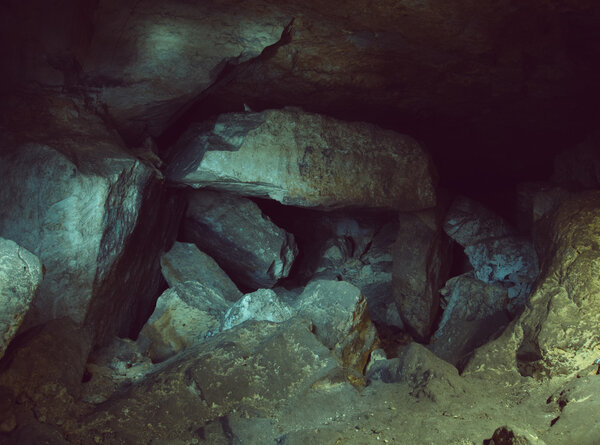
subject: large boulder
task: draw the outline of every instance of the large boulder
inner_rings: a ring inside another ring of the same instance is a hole
[[[346,206],[416,210],[434,206],[436,202],[434,168],[428,155],[416,141],[409,137],[365,123],[347,123],[323,116],[288,108],[281,110],[269,110],[259,113],[233,113],[221,115],[212,125],[203,124],[192,126],[179,142],[167,172],[168,178],[175,182],[196,187],[208,186],[247,195],[271,198],[285,204],[329,208]]]
[[[277,322],[282,322],[288,320],[294,315],[294,311],[286,304],[280,300],[275,292],[269,289],[260,289],[252,293],[245,295],[230,307],[224,316],[221,323],[221,330],[225,330],[230,329],[237,325],[249,320]]]
[[[7,347],[19,328],[28,310],[43,276],[42,264],[36,256],[11,240],[0,238],[0,359],[2,358]]]
[[[236,301],[243,295],[227,275],[211,257],[198,249],[196,245],[192,243],[187,243],[175,242],[169,251],[161,256],[161,269],[163,275],[170,287],[174,287],[177,284],[187,281],[197,281],[205,286],[213,288],[217,292],[221,294],[229,301]]]
[[[349,283],[341,281],[315,280],[307,285],[304,291],[297,299],[295,308],[301,316],[313,322],[315,334],[320,341],[331,350],[343,365],[363,372],[369,358],[371,351],[377,347],[378,340],[375,328],[370,319],[365,298],[359,289]]]
[[[468,366],[467,372],[480,375],[491,374],[534,376],[540,378],[557,375],[572,375],[594,362],[598,355],[597,345],[600,340],[598,329],[600,322],[600,280],[597,272],[600,265],[600,192],[594,191],[576,195],[560,205],[547,224],[544,238],[551,243],[542,259],[542,274],[524,312],[500,338],[478,349]]]
[[[11,97],[9,103],[14,106],[12,115],[3,116],[0,126],[6,125],[0,151],[0,174],[3,186],[0,190],[0,235],[13,240],[39,257],[47,271],[24,322],[23,328],[64,316],[93,327],[96,341],[100,343],[115,335],[135,335],[151,312],[161,284],[159,256],[172,240],[180,213],[167,206],[170,201],[167,193],[151,169],[127,153],[120,139],[95,115],[77,100],[61,96],[36,97],[24,102],[22,97]]]
[[[154,362],[160,362],[181,351],[193,345],[201,342],[218,331],[222,317],[229,308],[230,304],[218,293],[211,288],[196,281],[187,281],[167,290],[158,298],[154,312],[142,329],[141,334],[143,343],[149,340],[148,355]]]
[[[280,279],[288,275],[297,253],[297,248],[293,236],[277,226],[266,216],[261,211],[257,205],[249,199],[212,191],[199,190],[190,193],[183,225],[183,235],[186,240],[194,243],[203,251],[212,257],[236,283],[247,289],[270,288]]]
[[[393,279],[392,283],[395,303],[406,328],[419,340],[426,341],[431,334],[439,312],[440,305],[439,290],[447,278],[451,264],[449,240],[442,231],[442,219],[440,209],[434,209],[411,213],[400,213],[398,219],[399,223],[395,242],[392,250],[393,260]]]

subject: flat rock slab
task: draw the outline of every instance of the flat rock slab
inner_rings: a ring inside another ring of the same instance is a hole
[[[236,301],[243,295],[227,275],[211,257],[198,249],[196,245],[192,243],[187,243],[175,242],[171,249],[166,253],[161,256],[161,267],[162,273],[169,286],[173,287],[177,284],[187,281],[197,281],[206,286],[212,288],[230,301]]]
[[[0,359],[2,358],[8,345],[15,335],[21,324],[28,310],[43,276],[41,262],[35,255],[10,240],[0,238]]]
[[[297,248],[293,236],[277,226],[264,214],[254,202],[248,199],[224,193],[202,190],[189,192],[188,199],[188,208],[185,215],[183,227],[183,235],[186,240],[194,243],[214,259],[235,282],[248,289],[271,288],[280,279],[288,275],[297,253]]]
[[[245,295],[230,307],[224,316],[221,323],[221,330],[226,330],[231,328],[248,320],[267,321],[279,323],[289,319],[296,314],[293,309],[279,299],[277,295],[273,290],[267,289],[260,289],[252,293]]]
[[[213,125],[203,124],[190,128],[178,143],[166,175],[171,181],[196,187],[210,187],[252,196],[267,197],[288,205],[328,208],[348,206],[397,209],[409,211],[432,207],[436,202],[434,168],[429,157],[418,143],[412,138],[365,123],[349,123],[295,109],[266,110],[260,113],[233,113],[221,115]]]
[[[231,303],[225,300],[223,296],[211,288],[196,281],[187,281],[165,291],[157,301],[155,310],[150,318],[141,331],[141,335],[149,339],[148,356],[155,362],[160,362],[181,351],[195,344],[202,342],[209,336],[218,332],[221,319],[228,309]]]
[[[358,288],[349,283],[341,281],[317,280],[308,284],[303,292],[298,298],[295,307],[299,314],[313,323],[315,334],[320,341],[331,350],[343,365],[357,370],[362,373],[367,363],[371,351],[376,348],[378,340],[375,328],[370,319],[365,298]]]

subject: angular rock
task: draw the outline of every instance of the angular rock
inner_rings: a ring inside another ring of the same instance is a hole
[[[133,3],[125,5],[121,1],[109,0],[101,3],[95,10],[93,35],[88,53],[81,64],[88,88],[94,88],[99,101],[105,104],[108,112],[118,125],[120,132],[129,143],[139,143],[146,135],[157,136],[161,134],[169,120],[200,93],[214,83],[223,69],[246,61],[260,54],[264,48],[277,42],[293,16],[287,16],[275,7],[264,7],[261,1],[246,4],[243,13],[231,14],[237,3],[229,1],[212,4],[180,0],[167,3],[154,0],[144,2],[143,6]]]
[[[365,123],[348,123],[294,109],[267,110],[260,113],[234,113],[221,115],[212,127],[192,127],[180,142],[166,174],[171,181],[196,187],[210,187],[252,196],[269,197],[284,204],[313,207],[330,208],[348,206],[408,210],[417,210],[434,206],[436,202],[434,168],[429,157],[417,142],[411,138]]]
[[[286,304],[280,301],[276,293],[269,289],[260,289],[252,293],[245,295],[230,307],[227,311],[222,320],[220,330],[227,330],[248,320],[267,321],[278,323],[288,320],[294,315],[294,311]]]
[[[308,284],[303,292],[298,298],[295,308],[301,316],[313,322],[315,334],[320,341],[331,350],[343,365],[357,370],[362,373],[367,363],[371,351],[376,348],[378,340],[375,328],[371,322],[367,308],[366,301],[360,290],[349,283],[340,281],[317,280]]]
[[[183,226],[183,235],[185,240],[193,242],[203,251],[210,255],[237,284],[250,289],[270,288],[280,279],[288,275],[297,252],[294,236],[273,224],[269,218],[263,214],[255,203],[247,199],[223,193],[202,190],[191,192]]]
[[[0,238],[0,360],[4,355],[7,347],[17,332],[34,297],[43,276],[43,269],[40,260],[34,255],[11,240]]]
[[[93,327],[96,342],[101,343],[115,335],[135,335],[151,312],[161,284],[159,255],[173,239],[180,212],[169,207],[170,197],[150,169],[128,154],[119,138],[107,128],[101,119],[89,111],[83,103],[65,96],[39,96],[22,103],[19,97],[11,97],[9,103],[15,107],[8,123],[0,159],[0,173],[3,183],[0,193],[0,235],[12,239],[39,257],[47,271],[23,324],[23,328],[64,316]],[[23,122],[33,123],[24,127]]]
[[[439,312],[439,290],[448,276],[451,264],[449,239],[444,235],[441,227],[442,223],[440,208],[436,209],[412,213],[400,213],[398,218],[399,224],[395,243],[393,247],[393,280],[392,284],[395,303],[406,328],[419,340],[426,341],[431,334]]]
[[[446,305],[442,318],[434,335],[430,349],[439,357],[457,366],[463,363],[465,358],[476,348],[487,342],[493,334],[497,334],[508,324],[509,320],[507,309],[508,301],[507,290],[501,286],[487,284],[475,278],[472,271],[449,280],[440,292],[445,297]]]
[[[154,363],[162,361],[193,345],[201,342],[218,331],[221,319],[231,305],[218,293],[211,288],[196,281],[188,281],[179,284],[165,291],[157,300],[156,307],[152,315],[141,331],[141,335],[150,341],[147,353]]]
[[[189,442],[198,438],[198,431],[211,421],[226,420],[225,416],[235,411],[239,416],[270,417],[280,412],[281,408],[309,390],[311,386],[337,368],[338,364],[329,351],[315,337],[307,324],[296,318],[280,324],[251,321],[221,333],[194,347],[162,365],[160,372],[149,375],[145,381],[131,386],[127,391],[99,406],[97,411],[83,420],[81,428],[72,435],[73,440],[98,436],[105,441],[112,436],[131,443],[149,443],[153,440],[177,439]]]
[[[197,281],[205,286],[213,289],[229,301],[236,301],[243,295],[227,275],[211,257],[199,250],[195,244],[175,242],[170,251],[161,256],[161,269],[163,275],[170,287],[174,287],[177,284],[187,281]]]

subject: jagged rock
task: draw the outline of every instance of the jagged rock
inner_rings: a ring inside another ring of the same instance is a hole
[[[415,140],[408,137],[364,123],[348,123],[294,109],[268,110],[260,113],[226,114],[219,116],[213,127],[206,128],[206,124],[190,128],[178,145],[177,152],[166,173],[172,181],[197,187],[210,187],[258,197],[269,197],[284,204],[328,208],[348,206],[410,210],[417,210],[434,206],[436,202],[433,166],[429,157]]]
[[[550,244],[541,260],[542,270],[535,289],[523,313],[501,337],[477,350],[466,371],[473,374],[501,374],[507,378],[520,375],[542,377],[573,374],[594,361],[598,354],[594,346],[600,339],[597,327],[600,323],[600,282],[597,272],[600,262],[600,256],[597,247],[600,242],[600,192],[586,192],[574,196],[561,204],[549,220],[544,237]]]
[[[378,341],[375,328],[371,322],[367,308],[366,301],[360,290],[349,283],[341,281],[316,280],[308,284],[303,292],[298,298],[295,307],[299,314],[312,322],[314,326],[314,332],[318,339],[333,352],[343,365],[362,372],[366,366],[371,351],[376,348]]]
[[[2,358],[6,349],[18,330],[33,299],[37,288],[42,280],[43,274],[42,264],[37,257],[11,240],[0,238],[0,359]]]
[[[569,192],[562,187],[542,182],[531,182],[519,184],[517,188],[517,198],[519,230],[528,231],[543,217],[555,210],[560,203],[569,197]]]
[[[173,355],[193,345],[201,342],[218,331],[221,319],[231,305],[216,291],[196,281],[188,281],[176,285],[172,288],[166,290],[157,300],[156,307],[152,315],[141,331],[141,335],[150,341],[148,348],[148,356],[155,362],[163,361]]]
[[[398,231],[393,249],[393,287],[394,299],[401,317],[405,325],[416,338],[424,341],[430,336],[439,311],[439,290],[448,276],[450,268],[450,243],[441,228],[442,224],[441,206],[437,209],[411,213],[400,213]]]
[[[595,131],[584,141],[578,145],[562,152],[557,155],[554,160],[554,168],[552,181],[570,190],[578,191],[584,189],[596,189],[600,188],[600,131]]]
[[[125,392],[99,406],[96,412],[82,421],[82,427],[71,435],[73,439],[99,436],[103,441],[115,436],[124,441],[148,443],[152,440],[197,440],[197,431],[212,421],[218,421],[234,411],[241,416],[274,416],[281,408],[309,390],[313,384],[326,376],[339,365],[331,354],[315,337],[306,323],[296,318],[283,323],[249,321],[217,335],[162,364],[159,372],[151,374],[143,382],[133,385]]]
[[[10,346],[4,358],[4,365],[0,373],[0,385],[9,389],[18,402],[13,409],[20,411],[31,411],[39,421],[53,425],[59,425],[78,414],[76,403],[81,393],[81,384],[86,362],[92,343],[92,337],[89,329],[82,329],[69,318],[62,318],[34,328],[16,338]]]
[[[218,192],[201,190],[189,193],[189,203],[184,220],[183,233],[186,240],[193,242],[203,251],[215,259],[228,275],[237,283],[244,287],[252,289],[272,287],[280,279],[288,275],[297,253],[297,248],[293,235],[276,226],[268,217],[264,215],[256,204],[248,199]]]
[[[490,211],[477,202],[469,199],[465,197],[459,196],[453,202],[447,212],[444,223],[443,228],[447,235],[462,246],[465,247],[476,244],[488,238],[498,238],[516,234],[507,221]]]
[[[170,287],[174,287],[177,284],[187,281],[197,281],[206,286],[212,288],[229,301],[236,301],[243,295],[227,275],[211,257],[199,250],[195,244],[175,242],[170,251],[162,255],[161,260],[161,267],[162,273]]]
[[[95,11],[93,36],[88,52],[81,62],[88,87],[96,89],[97,99],[106,105],[108,113],[117,123],[121,133],[129,143],[139,143],[145,135],[159,136],[176,113],[216,81],[223,69],[246,61],[260,54],[264,48],[277,42],[292,16],[287,16],[275,7],[264,8],[261,2],[253,2],[246,5],[242,14],[231,14],[237,5],[230,1],[215,4],[193,3],[182,0],[166,3],[154,0],[144,2],[143,6],[133,3],[125,7],[121,1],[108,0],[101,3]]]
[[[287,320],[294,315],[294,311],[287,305],[281,301],[273,290],[267,289],[260,289],[252,293],[245,295],[229,308],[223,318],[221,324],[221,330],[226,330],[231,328],[248,320],[267,321],[279,323]]]
[[[64,96],[38,96],[22,103],[15,97],[9,98],[14,114],[4,135],[3,148],[0,158],[0,173],[3,185],[0,191],[0,235],[13,240],[39,257],[47,271],[21,329],[64,316],[93,327],[96,343],[101,343],[115,335],[135,335],[151,312],[161,284],[159,255],[173,239],[180,212],[170,207],[169,195],[150,169],[128,154],[119,138],[81,102]]]
[[[449,280],[440,292],[445,297],[446,305],[438,328],[433,337],[433,342],[430,347],[437,356],[457,366],[462,363],[466,356],[479,346],[486,343],[493,334],[497,334],[508,324],[509,320],[507,309],[508,301],[508,295],[506,289],[498,285],[487,284],[475,278],[472,271]]]

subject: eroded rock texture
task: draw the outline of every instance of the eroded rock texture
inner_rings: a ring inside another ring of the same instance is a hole
[[[210,187],[252,196],[269,197],[285,204],[314,207],[330,208],[347,206],[415,210],[434,206],[436,202],[434,169],[429,157],[414,139],[364,123],[348,123],[294,109],[264,111],[260,113],[226,114],[219,117],[213,126],[204,124],[191,128],[178,144],[177,152],[169,167],[168,176],[172,181],[197,187]]]

